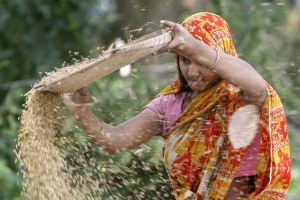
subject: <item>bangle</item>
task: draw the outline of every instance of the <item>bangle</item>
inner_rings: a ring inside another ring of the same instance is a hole
[[[219,50],[215,47],[213,47],[217,54],[216,60],[214,65],[207,69],[214,71],[215,72],[214,68],[215,68],[219,61],[220,55]]]

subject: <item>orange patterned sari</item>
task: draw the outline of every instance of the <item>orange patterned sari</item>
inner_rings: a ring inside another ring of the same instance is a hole
[[[224,199],[235,175],[245,154],[247,147],[234,149],[227,137],[227,131],[228,121],[230,117],[239,107],[244,106],[239,88],[223,80],[212,87],[199,94],[186,108],[182,113],[176,123],[165,137],[164,155],[165,165],[171,181],[175,196],[177,200],[188,199]],[[261,119],[259,124],[260,144],[260,150],[258,156],[256,187],[255,191],[250,195],[249,199],[284,199],[288,188],[291,173],[290,154],[286,121],[282,104],[279,97],[269,84],[266,82],[267,92],[267,96],[261,110]],[[224,52],[233,56],[237,56],[232,40],[230,29],[226,22],[220,17],[214,14],[205,12],[193,15],[186,19],[182,24],[194,37],[202,41],[208,45],[213,46]],[[163,95],[180,92],[180,77],[174,82],[162,91],[159,95]]]

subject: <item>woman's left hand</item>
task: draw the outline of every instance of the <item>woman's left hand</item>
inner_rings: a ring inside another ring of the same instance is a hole
[[[196,51],[195,50],[198,46],[201,41],[200,41],[196,39],[180,24],[173,22],[165,20],[162,20],[160,23],[164,26],[170,28],[173,32],[173,40],[166,46],[157,52],[158,53],[169,52],[182,56],[189,58],[193,56],[194,55]]]
[[[83,110],[87,110],[89,109],[88,104],[88,100],[89,96],[87,88],[88,87],[84,87],[72,93],[66,93],[62,95],[65,106],[67,107],[69,111],[75,115],[77,115],[83,111]]]

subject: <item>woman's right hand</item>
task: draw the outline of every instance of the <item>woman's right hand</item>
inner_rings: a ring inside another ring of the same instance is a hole
[[[153,55],[165,52],[175,53],[174,54],[192,59],[193,57],[194,56],[199,54],[199,47],[201,51],[202,50],[201,46],[202,42],[193,37],[188,31],[188,30],[184,28],[181,24],[166,20],[161,20],[161,24],[165,27],[169,28],[173,33],[173,40],[166,46],[158,51]]]
[[[84,110],[88,110],[88,105],[89,95],[87,87],[84,87],[72,93],[64,93],[63,96],[63,100],[65,105],[69,110],[71,112],[74,114],[75,114]]]

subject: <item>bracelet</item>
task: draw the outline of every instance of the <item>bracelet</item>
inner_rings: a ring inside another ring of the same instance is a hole
[[[214,68],[215,68],[219,61],[220,55],[219,50],[215,47],[213,47],[217,54],[217,57],[215,63],[212,67],[208,68],[206,68],[215,72]]]

